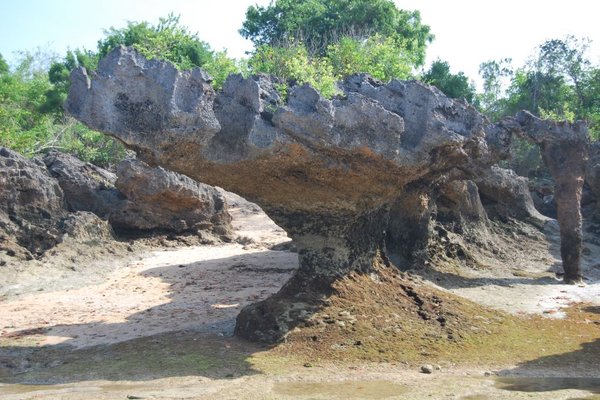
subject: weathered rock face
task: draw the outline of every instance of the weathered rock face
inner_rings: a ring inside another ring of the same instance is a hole
[[[139,231],[159,230],[176,233],[204,231],[227,240],[231,233],[230,217],[224,197],[214,188],[197,182],[179,174],[159,168],[152,168],[139,160],[126,160],[117,165],[116,174],[80,160],[73,156],[53,151],[43,158],[51,174],[58,180],[70,212],[89,211],[104,219],[108,219],[113,227],[118,230]]]
[[[115,184],[123,198],[116,209],[110,214],[109,219],[114,228],[132,230],[148,230],[159,229],[179,233],[193,231],[207,231],[226,238],[231,234],[231,218],[227,211],[227,205],[223,195],[213,187],[197,182],[185,176],[159,168],[152,168],[139,160],[129,159],[118,164],[116,172],[118,177]]]
[[[502,125],[493,126],[470,105],[449,99],[436,89],[415,81],[382,84],[365,75],[352,76],[341,85],[342,95],[332,100],[325,99],[310,86],[292,87],[285,105],[273,89],[274,85],[269,77],[257,76],[246,79],[230,75],[221,93],[215,95],[208,83],[208,77],[200,71],[176,71],[169,63],[146,60],[132,49],[117,48],[100,62],[98,70],[90,75],[83,69],[74,70],[67,108],[74,116],[91,127],[118,138],[148,163],[161,165],[212,185],[218,185],[254,201],[295,240],[299,251],[300,267],[296,275],[273,297],[244,309],[238,318],[237,333],[248,338],[270,341],[282,338],[294,325],[307,319],[336,279],[353,271],[370,272],[375,259],[385,252],[385,243],[402,242],[402,230],[396,236],[387,234],[390,207],[399,225],[416,223],[416,232],[427,219],[427,207],[411,210],[406,204],[429,204],[428,191],[444,182],[472,177],[505,155],[512,130]]]
[[[501,168],[493,165],[490,169],[483,170],[481,175],[475,180],[481,200],[488,213],[493,215],[502,219],[513,218],[538,222],[543,222],[546,218],[539,213],[536,209],[532,199],[527,178],[518,176],[514,171]]]
[[[50,176],[41,160],[37,159],[28,160],[15,152],[5,148],[0,148],[0,249],[6,250],[12,253],[20,252],[27,257],[39,255],[61,241],[60,224],[66,213],[64,206],[63,192],[55,179]]]
[[[110,241],[114,239],[114,234],[112,228],[107,221],[102,219],[94,213],[85,211],[78,211],[69,215],[62,223],[63,239],[67,242],[74,242],[95,245],[102,242]]]
[[[64,194],[69,211],[73,212],[80,211],[87,211],[92,212],[102,218],[107,219],[110,214],[119,208],[124,198],[115,187],[116,175],[104,169],[82,161],[71,155],[58,152],[51,152],[44,157],[44,162],[52,176],[56,178]]]

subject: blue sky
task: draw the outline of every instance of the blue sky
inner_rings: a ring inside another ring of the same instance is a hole
[[[17,50],[34,50],[38,47],[47,48],[62,55],[68,47],[94,49],[105,28],[125,26],[127,20],[155,22],[170,12],[181,15],[181,21],[217,50],[227,48],[232,56],[240,57],[251,48],[251,43],[241,38],[237,32],[243,21],[246,8],[255,3],[268,4],[268,0],[18,0],[0,0],[0,52],[10,62],[15,62]],[[505,0],[499,1],[451,0],[394,0],[400,8],[421,10],[423,22],[430,25],[437,38],[428,50],[428,62],[440,58],[449,62],[455,71],[462,70],[473,79],[477,78],[479,63],[491,59],[512,57],[516,65],[521,65],[532,52],[533,48],[545,40],[572,34],[593,39],[591,55],[595,63],[600,63],[600,27],[596,2],[592,0]]]

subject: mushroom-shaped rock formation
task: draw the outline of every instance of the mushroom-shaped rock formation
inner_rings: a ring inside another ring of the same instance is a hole
[[[218,185],[258,203],[275,222],[288,232],[297,244],[300,267],[290,281],[274,296],[243,309],[237,320],[236,334],[255,340],[277,341],[296,325],[307,320],[331,290],[335,280],[354,271],[370,273],[384,253],[390,206],[395,205],[395,214],[407,213],[406,221],[419,220],[419,211],[397,207],[397,200],[406,198],[409,203],[423,201],[423,192],[436,183],[476,175],[479,169],[490,165],[506,150],[502,147],[508,140],[511,131],[501,126],[493,126],[469,104],[449,99],[436,89],[415,81],[393,81],[385,85],[365,75],[351,76],[340,87],[343,94],[331,100],[324,98],[313,88],[305,85],[291,88],[285,102],[275,90],[275,82],[267,76],[230,76],[219,94],[212,90],[209,77],[199,69],[180,72],[167,62],[147,60],[133,49],[119,47],[102,59],[97,71],[89,73],[80,68],[72,73],[67,108],[71,114],[92,128],[114,136],[138,153],[138,157],[151,164],[158,164],[211,185]]]

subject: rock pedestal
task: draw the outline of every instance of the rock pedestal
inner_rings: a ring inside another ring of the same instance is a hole
[[[581,265],[582,231],[581,199],[588,158],[589,146],[589,139],[586,125],[582,122],[574,123],[548,121],[539,119],[527,112],[519,112],[515,118],[520,127],[519,133],[526,138],[540,145],[543,159],[555,182],[555,197],[557,208],[557,219],[560,227],[561,247],[561,257],[563,262],[564,278],[565,283],[577,283],[582,280]]]

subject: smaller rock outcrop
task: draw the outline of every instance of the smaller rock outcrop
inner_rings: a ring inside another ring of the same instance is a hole
[[[542,222],[547,219],[536,210],[529,188],[528,179],[517,175],[514,171],[496,166],[492,166],[490,169],[482,171],[481,175],[475,180],[482,203],[490,216],[506,220],[508,218],[514,218],[531,222]]]
[[[63,193],[58,183],[48,172],[43,162],[39,159],[28,159],[11,150],[1,147],[0,152],[0,248],[12,254],[24,256],[28,258],[41,254],[61,241],[60,223],[67,214],[64,205]]]
[[[51,152],[43,158],[47,168],[58,181],[63,191],[69,212],[88,211],[106,220],[117,230],[136,231],[158,230],[175,233],[206,231],[228,240],[231,233],[230,217],[227,211],[227,205],[222,195],[212,187],[195,181],[182,175],[159,168],[153,168],[138,160],[125,160],[118,164],[115,173],[82,161],[71,155],[58,152]]]
[[[9,149],[0,148],[0,249],[9,257],[31,259],[39,256],[65,239],[78,244],[93,244],[114,239],[113,228],[135,235],[155,230],[174,234],[194,233],[209,241],[230,240],[232,235],[231,217],[224,197],[217,189],[161,168],[152,168],[140,161],[126,160],[119,164],[116,174],[82,161],[71,155],[55,152],[48,153],[43,159],[28,159]]]
[[[121,202],[125,199],[115,187],[117,176],[113,173],[90,163],[84,162],[69,154],[54,151],[44,156],[44,162],[52,176],[56,178],[64,194],[69,212],[88,211],[97,215],[101,218],[107,219],[110,214],[120,207]]]
[[[108,222],[102,219],[94,213],[85,211],[78,211],[69,215],[62,223],[63,239],[66,243],[74,242],[83,244],[96,245],[99,243],[110,241],[114,239],[114,234],[112,228]]]
[[[227,204],[222,194],[213,187],[195,181],[183,175],[172,172],[159,167],[153,168],[138,160],[130,159],[123,161],[117,165],[117,180],[115,185],[124,198],[117,209],[110,214],[109,220],[115,229],[138,230],[149,230],[158,229],[178,233],[193,231],[208,231],[224,238],[228,237],[232,234],[231,217],[227,211]]]

